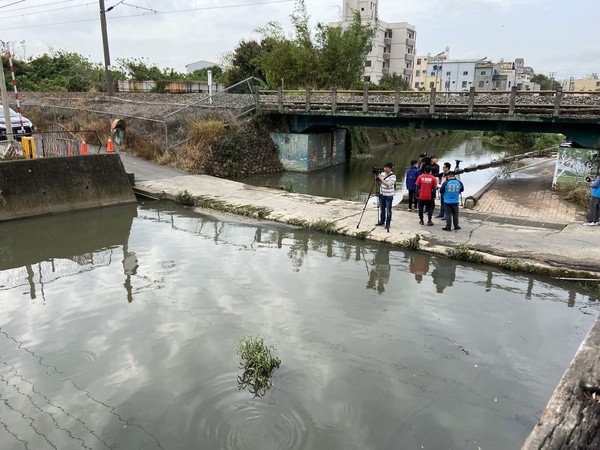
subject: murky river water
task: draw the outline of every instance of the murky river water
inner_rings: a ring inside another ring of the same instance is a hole
[[[302,173],[284,172],[275,174],[250,176],[239,180],[249,184],[292,187],[295,192],[313,195],[360,201],[365,201],[373,186],[372,167],[381,167],[390,160],[394,165],[394,171],[398,179],[394,204],[398,203],[405,192],[405,173],[412,159],[419,160],[419,155],[425,153],[438,156],[438,163],[441,169],[444,162],[449,162],[454,170],[456,166],[456,159],[460,160],[459,169],[472,165],[486,163],[510,154],[525,153],[525,149],[502,148],[486,144],[479,138],[461,133],[447,135],[416,141],[398,146],[391,146],[371,151],[372,158],[350,158],[347,163],[309,174]],[[514,164],[509,167],[498,167],[471,172],[460,175],[465,187],[465,196],[474,195],[496,176],[502,176],[507,169],[515,169]]]
[[[597,302],[567,285],[359,241],[306,232],[268,223],[247,224],[200,215],[171,203],[152,203],[0,224],[2,243],[0,277],[0,440],[2,449],[306,449],[519,449],[600,310]],[[263,335],[282,360],[272,388],[260,399],[237,387],[239,359],[235,350],[240,337]]]

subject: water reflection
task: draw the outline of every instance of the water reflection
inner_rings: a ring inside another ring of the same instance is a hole
[[[480,164],[512,154],[526,152],[522,149],[500,148],[484,143],[481,139],[460,133],[451,134],[378,149],[371,151],[372,156],[368,158],[352,158],[345,164],[328,168],[312,174],[288,172],[274,174],[250,176],[239,180],[252,185],[266,186],[292,186],[295,191],[300,193],[365,202],[372,186],[373,178],[371,172],[374,166],[381,167],[386,161],[392,161],[397,179],[397,193],[393,204],[397,204],[405,193],[405,175],[412,159],[419,159],[418,155],[425,153],[438,156],[438,162],[441,167],[444,162],[451,162],[451,167],[455,167],[455,160],[460,159],[462,168],[476,164]],[[462,174],[461,179],[465,185],[465,197],[477,192],[494,177],[502,173],[506,169],[498,167]]]
[[[599,310],[598,304],[572,286],[521,274],[515,274],[344,237],[324,235],[265,222],[243,223],[200,214],[167,201],[140,205],[137,212],[112,210],[102,229],[122,229],[112,239],[81,236],[79,246],[68,242],[76,228],[39,243],[43,257],[21,258],[30,242],[21,238],[8,245],[2,261],[13,261],[0,271],[0,393],[6,406],[0,433],[3,449],[30,448],[195,448],[252,449],[445,448],[518,448],[536,421],[532,414],[542,409]],[[283,363],[275,374],[275,385],[260,399],[237,390],[235,344],[246,335],[262,335],[275,345]],[[51,218],[44,224],[29,219],[18,223],[25,236],[66,226],[69,218],[75,223],[102,221],[92,212]],[[31,298],[31,286],[38,301],[16,302],[20,295]],[[31,433],[32,424],[41,434]]]

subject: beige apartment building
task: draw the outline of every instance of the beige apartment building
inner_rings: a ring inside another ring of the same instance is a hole
[[[584,77],[581,79],[575,79],[572,77],[569,79],[563,81],[563,91],[580,92],[595,92],[600,91],[600,80],[598,74],[594,73]]]
[[[376,30],[371,49],[365,59],[364,76],[365,81],[378,83],[382,76],[396,74],[405,78],[412,84],[414,63],[416,50],[416,30],[414,26],[406,22],[389,23],[379,20],[378,13],[378,0],[344,0],[342,12],[342,21],[336,25],[349,26],[352,22],[355,10],[360,12],[363,23],[376,26]]]

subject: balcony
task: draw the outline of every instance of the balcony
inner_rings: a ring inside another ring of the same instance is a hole
[[[413,70],[411,69],[406,68],[404,69],[403,70],[403,75],[405,76],[412,77],[413,73]]]
[[[391,45],[392,41],[392,39],[388,37],[387,37],[385,38],[384,39],[384,45],[389,46],[387,45]]]
[[[383,55],[383,60],[385,61],[389,61],[390,59],[390,53],[386,52],[384,52]]]
[[[407,61],[412,61],[410,62],[414,61],[414,54],[410,54],[408,53],[404,55],[404,59]]]
[[[416,43],[416,41],[415,39],[411,39],[407,38],[406,41],[406,45],[411,47],[415,47]]]
[[[382,74],[385,75],[389,75],[389,71],[390,69],[386,67],[382,69]]]

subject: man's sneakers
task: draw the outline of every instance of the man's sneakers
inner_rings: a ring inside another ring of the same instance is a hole
[[[447,227],[443,227],[442,230],[445,231],[451,231],[451,228]]]
[[[462,228],[459,226],[457,226],[453,229],[455,230],[459,230]]]
[[[583,223],[583,226],[598,226],[598,222],[585,222],[587,223]]]
[[[434,224],[430,219],[427,224],[429,226],[434,226]]]
[[[385,223],[378,222],[374,225],[377,226],[383,226],[384,224]]]
[[[420,225],[424,225],[424,221],[421,219],[419,222]]]

